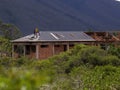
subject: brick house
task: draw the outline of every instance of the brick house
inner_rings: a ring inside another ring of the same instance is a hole
[[[96,46],[100,46],[101,48],[105,49],[109,48],[110,45],[119,46],[120,46],[120,32],[116,32],[118,31],[114,32],[110,31],[112,32],[85,32],[85,33],[94,39],[95,39],[94,45]]]
[[[17,39],[12,41],[13,45],[12,48],[13,48],[12,52],[12,56],[16,58],[20,57],[21,56],[26,56],[30,58],[43,59],[44,59],[48,58],[52,56],[68,50],[72,48],[75,44],[80,44],[80,43],[88,45],[93,45],[95,41],[95,39],[94,39],[90,36],[83,32],[77,31],[71,31],[67,32],[69,31],[58,32],[52,31],[53,32],[49,31],[41,31],[39,36],[37,37],[36,38],[34,34],[33,34]]]

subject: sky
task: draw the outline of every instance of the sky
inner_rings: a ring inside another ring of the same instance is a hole
[[[115,0],[118,1],[120,2],[120,0]]]

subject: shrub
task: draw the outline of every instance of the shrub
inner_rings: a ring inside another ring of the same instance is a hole
[[[120,64],[120,59],[116,56],[111,55],[107,55],[107,56],[102,58],[102,65],[107,65],[110,64],[108,65],[119,66]]]
[[[120,46],[118,47],[110,46],[110,49],[109,47],[108,53],[116,56],[120,59]]]
[[[3,90],[19,90],[23,89],[30,90],[42,90],[46,88],[48,89],[55,90],[59,89],[60,90],[81,90],[79,89],[86,90],[108,90],[119,89],[120,83],[119,84],[120,79],[119,77],[120,73],[120,69],[119,64],[120,66],[120,61],[118,57],[114,55],[108,54],[107,51],[101,50],[101,49],[97,47],[93,47],[82,45],[78,45],[68,52],[62,53],[59,55],[57,55],[46,60],[38,61],[40,60],[31,59],[24,57],[22,57],[18,59],[13,59],[8,57],[0,58],[0,85],[0,89]]]

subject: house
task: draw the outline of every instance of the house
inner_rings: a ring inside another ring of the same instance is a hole
[[[100,46],[101,48],[105,49],[109,48],[109,45],[119,46],[120,44],[120,32],[114,32],[110,31],[112,32],[85,32],[85,33],[94,39],[95,39],[94,45],[96,46]]]
[[[54,55],[56,55],[62,52],[67,51],[72,48],[75,44],[81,44],[98,46],[104,49],[108,49],[110,44],[114,45],[115,46],[120,46],[120,33],[118,32],[90,32],[72,31],[60,31],[62,32],[54,31],[42,31],[38,34],[33,34],[17,39],[12,41],[13,44],[12,49],[12,56],[16,58],[23,56],[26,56],[30,58],[43,59],[49,58],[50,57]]]
[[[12,41],[13,45],[12,48],[13,48],[12,52],[12,56],[16,58],[20,57],[21,56],[26,56],[30,58],[43,59],[45,59],[52,56],[68,50],[72,48],[75,44],[80,44],[80,43],[88,45],[93,45],[96,40],[87,34],[83,32],[77,31],[58,31],[60,32],[54,31],[41,31],[38,36],[35,36],[35,34],[33,34],[17,39]]]

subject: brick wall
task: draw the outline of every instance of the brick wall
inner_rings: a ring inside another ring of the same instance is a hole
[[[58,54],[64,51],[64,45],[55,45],[54,48],[54,54]]]
[[[51,56],[53,56],[53,45],[40,45],[39,50],[39,58],[41,59],[45,59]]]
[[[51,44],[52,45],[47,45],[43,46],[45,45],[40,45],[39,50],[39,58],[41,59],[45,59],[50,57],[53,56],[53,53],[54,53],[55,56],[57,54],[61,54],[59,53],[64,52],[67,47],[66,45],[54,45],[54,52],[53,52],[53,45]]]
[[[29,58],[36,58],[36,53],[32,52],[31,51],[29,55],[25,55]]]

